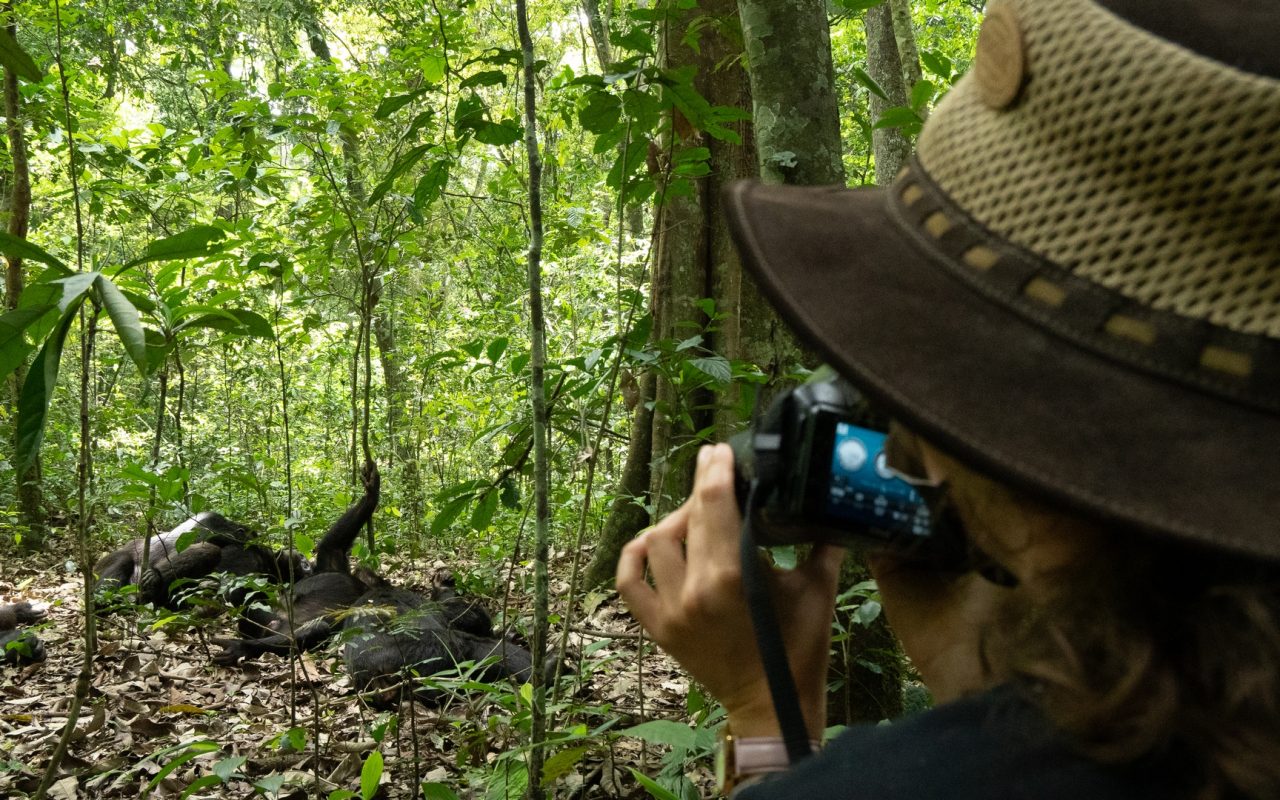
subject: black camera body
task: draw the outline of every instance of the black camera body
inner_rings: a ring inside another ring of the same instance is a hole
[[[831,372],[778,396],[754,428],[732,437],[739,504],[745,512],[751,485],[755,483],[754,518],[757,540],[763,545],[786,545],[828,541],[864,550],[878,551],[933,562],[956,563],[965,558],[965,544],[949,525],[937,525],[921,491],[887,466],[884,451],[887,425],[878,424],[860,393]]]

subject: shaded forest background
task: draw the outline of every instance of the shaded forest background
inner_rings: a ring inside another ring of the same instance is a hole
[[[0,369],[7,375],[0,410],[0,522],[4,551],[65,581],[116,544],[212,508],[309,552],[329,521],[358,494],[358,467],[370,453],[382,467],[383,498],[373,530],[354,555],[383,571],[442,563],[472,592],[519,606],[533,592],[533,437],[528,255],[530,228],[521,54],[512,4],[485,0],[349,3],[338,0],[96,0],[65,6],[51,0],[8,0],[2,5],[5,126],[0,182],[6,313],[0,320]],[[892,180],[930,108],[969,64],[981,6],[956,0],[653,0],[536,2],[531,13],[544,238],[540,264],[546,327],[552,632],[578,625],[609,599],[613,560],[622,542],[684,498],[696,446],[740,430],[760,394],[793,382],[813,367],[741,274],[719,212],[719,189],[734,178],[862,185]],[[911,676],[879,622],[873,587],[852,574],[841,604],[838,723],[900,714]],[[705,754],[716,711],[692,689],[681,721],[632,734],[665,752],[658,782],[635,775],[594,796],[696,792],[690,766]],[[642,700],[637,714],[559,706],[560,734],[576,731],[545,783],[551,793],[625,727],[649,717]],[[495,760],[482,758],[466,773],[477,796],[520,796],[527,784],[492,783]],[[41,769],[46,759],[15,760],[0,749],[0,772]],[[496,737],[509,761],[523,759],[517,737]],[[0,591],[18,597],[26,585],[7,573]]]

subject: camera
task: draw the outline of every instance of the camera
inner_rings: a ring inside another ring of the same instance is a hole
[[[922,494],[930,489],[911,485],[885,463],[886,424],[876,418],[862,394],[833,372],[823,369],[808,382],[778,396],[753,428],[732,437],[739,506],[753,517],[759,543],[772,546],[829,541],[863,550],[886,552],[919,560],[956,563],[965,557],[965,543],[952,526],[939,524]],[[754,509],[747,509],[747,496],[755,482]]]

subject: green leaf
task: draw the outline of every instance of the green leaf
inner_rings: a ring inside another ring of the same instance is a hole
[[[374,114],[374,119],[379,120],[384,120],[423,94],[425,90],[419,90],[399,95],[389,96],[383,99],[379,104]]]
[[[374,205],[380,201],[393,186],[394,181],[410,169],[431,149],[432,145],[419,145],[401,155],[391,167],[370,196],[368,201],[370,205]]]
[[[8,258],[20,258],[41,263],[56,268],[65,276],[73,271],[61,261],[41,248],[25,239],[14,236],[6,232],[0,231],[0,251]]]
[[[877,129],[898,127],[904,129],[904,133],[913,126],[917,129],[923,123],[916,111],[909,107],[900,106],[887,109],[874,124],[872,128]]]
[[[274,328],[268,320],[255,312],[245,309],[232,309],[228,312],[238,320],[246,335],[273,341],[276,337]]]
[[[20,394],[16,427],[15,461],[20,475],[30,468],[39,452],[43,437],[45,424],[53,392],[56,387],[61,357],[67,334],[87,293],[88,287],[97,273],[79,273],[62,281],[67,288],[59,305],[61,317],[55,328],[45,340],[26,378]]]
[[[20,308],[9,312],[0,317],[0,378],[7,376],[27,359],[27,357],[35,347],[27,343],[23,336],[24,330],[52,310],[53,306],[46,305],[35,308]]]
[[[836,0],[836,4],[841,8],[852,13],[862,13],[881,4],[886,0]]]
[[[468,88],[486,86],[505,85],[507,82],[507,76],[504,72],[495,70],[488,70],[479,72],[468,77],[461,83],[459,88],[464,89]]]
[[[470,526],[473,531],[482,531],[488,528],[496,511],[501,494],[497,491],[489,491],[482,498],[473,511],[470,521]]]
[[[585,754],[592,748],[588,745],[582,745],[561,750],[547,759],[543,766],[541,781],[544,786],[549,785],[570,772],[582,759]]]
[[[732,377],[732,368],[730,362],[722,356],[712,356],[694,359],[689,362],[693,367],[719,382],[728,383]]]
[[[498,123],[486,122],[478,126],[475,133],[476,141],[494,146],[505,146],[520,140],[523,134],[523,128],[513,119],[505,119]]]
[[[432,536],[437,536],[441,534],[455,521],[462,511],[472,500],[472,495],[468,494],[456,498],[449,502],[432,521],[429,531]]]
[[[653,37],[644,26],[637,26],[624,33],[611,33],[609,39],[614,46],[631,51],[652,55],[655,51],[655,43]]]
[[[221,251],[226,234],[222,229],[208,225],[197,225],[173,236],[154,241],[148,245],[142,256],[127,263],[121,268],[120,272],[141,264],[156,261],[179,260],[212,255]]]
[[[880,85],[863,69],[855,65],[852,70],[855,80],[873,94],[888,102],[888,96]]]
[[[920,59],[923,67],[933,74],[945,80],[949,80],[953,74],[954,68],[953,64],[949,58],[939,52],[930,50],[922,50],[920,53]]]
[[[142,374],[146,374],[148,370],[148,361],[146,339],[137,309],[130,302],[107,276],[99,274],[95,282],[98,296],[106,311],[126,352]]]
[[[372,800],[378,790],[383,771],[383,757],[379,751],[373,750],[365,760],[361,773],[361,794],[364,800]]]
[[[650,795],[658,800],[682,800],[680,797],[660,785],[656,782],[633,767],[629,767],[635,779],[648,791]]]
[[[880,617],[882,609],[881,604],[874,600],[867,600],[859,605],[853,616],[856,622],[864,627],[869,625]]]
[[[508,337],[499,337],[490,342],[486,349],[486,355],[489,360],[496,364],[508,347],[509,341]]]
[[[0,63],[16,75],[34,83],[38,83],[43,80],[44,74],[31,57],[7,31],[0,30]]]
[[[425,782],[421,787],[424,800],[459,800],[458,796],[448,787],[445,784],[433,782]]]
[[[217,774],[208,774],[198,778],[186,787],[180,795],[180,800],[187,798],[201,790],[220,785],[225,782]]]
[[[420,178],[414,192],[414,205],[420,211],[424,210],[441,195],[448,182],[450,167],[448,160],[441,160],[433,163]]]
[[[932,99],[935,95],[937,90],[935,85],[926,79],[920,79],[912,88],[910,102],[912,109],[918,112],[922,111]]]
[[[624,735],[636,737],[652,744],[661,744],[685,750],[693,750],[696,745],[696,732],[686,724],[667,720],[654,720],[620,731]]]
[[[578,112],[578,119],[583,128],[589,132],[596,134],[600,134],[612,129],[620,122],[622,110],[620,97],[602,88],[586,94],[587,103]]]
[[[148,784],[148,789],[153,789],[169,775],[180,767],[199,756],[211,752],[218,751],[218,745],[211,741],[197,741],[187,746],[186,750],[167,763],[158,771]]]

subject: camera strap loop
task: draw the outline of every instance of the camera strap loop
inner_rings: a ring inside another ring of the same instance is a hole
[[[788,660],[769,585],[762,566],[754,531],[755,501],[759,481],[753,479],[750,484],[744,511],[741,541],[741,564],[744,594],[749,610],[759,652],[790,763],[795,765],[812,753],[812,746],[800,705],[797,691]]]

